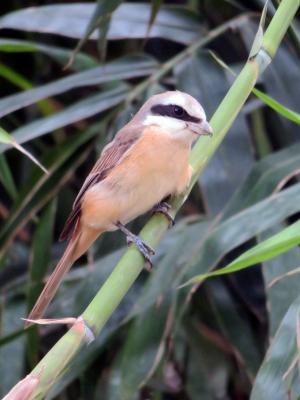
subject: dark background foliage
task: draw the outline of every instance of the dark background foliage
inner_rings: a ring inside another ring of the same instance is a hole
[[[199,99],[210,117],[232,83],[232,75],[213,58],[209,50],[213,51],[237,72],[248,57],[264,2],[259,0],[167,1],[124,3],[112,15],[109,30],[108,19],[84,45],[69,68],[63,70],[90,20],[93,3],[65,1],[59,10],[52,1],[13,1],[0,3],[1,16],[0,21],[0,105],[1,125],[42,162],[51,173],[47,176],[16,150],[0,145],[1,336],[0,343],[0,393],[4,395],[62,335],[64,329],[49,327],[23,333],[20,317],[24,317],[41,289],[43,280],[62,254],[64,244],[58,242],[58,237],[79,188],[102,148],[131,116],[147,97],[166,88],[184,90]],[[262,399],[259,384],[266,385],[271,399],[295,398],[299,388],[296,367],[289,369],[298,352],[296,341],[300,280],[298,275],[280,280],[277,285],[269,286],[273,279],[299,266],[300,254],[296,248],[255,268],[209,280],[198,287],[178,289],[179,284],[197,274],[225,265],[251,246],[296,220],[300,207],[300,190],[296,174],[279,194],[272,194],[282,180],[299,169],[299,127],[281,116],[253,96],[249,100],[180,212],[176,226],[170,230],[159,247],[151,274],[145,272],[130,291],[99,338],[78,356],[68,372],[55,387],[48,398],[67,399],[248,399]],[[49,317],[80,315],[110,271],[123,250],[124,240],[117,232],[102,237],[68,275],[49,310]],[[296,21],[258,87],[289,108],[299,111],[300,78],[298,29]],[[211,36],[222,25],[225,29],[206,45],[178,61],[174,58],[194,42]],[[147,77],[167,69],[171,59],[172,65],[160,79],[152,79],[140,90]],[[144,216],[131,224],[136,233],[149,216]],[[275,335],[270,362],[263,361],[271,340]],[[278,368],[276,354],[281,354],[282,360]],[[275,8],[269,4],[269,17]]]

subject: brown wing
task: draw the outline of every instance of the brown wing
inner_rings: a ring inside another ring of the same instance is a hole
[[[87,177],[74,202],[72,210],[66,222],[59,239],[62,240],[69,239],[73,233],[81,214],[81,202],[84,195],[88,189],[105,178],[113,168],[121,159],[126,152],[140,137],[143,131],[143,127],[139,125],[133,127],[128,124],[118,132],[113,141],[108,144],[103,150],[98,160]]]

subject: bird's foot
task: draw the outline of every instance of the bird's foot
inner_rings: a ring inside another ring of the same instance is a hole
[[[171,205],[165,201],[162,201],[153,207],[152,212],[152,214],[159,213],[165,215],[169,222],[170,226],[173,226],[175,223],[174,218],[170,215],[168,211],[171,209]]]
[[[149,271],[150,269],[151,271],[152,264],[151,255],[152,257],[155,253],[155,252],[151,247],[141,240],[138,236],[134,234],[130,231],[122,224],[119,222],[115,225],[126,235],[127,243],[128,244],[134,243],[145,259],[145,269]]]

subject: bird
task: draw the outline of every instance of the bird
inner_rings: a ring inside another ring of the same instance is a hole
[[[184,92],[173,90],[151,96],[126,125],[120,129],[111,142],[105,146],[99,158],[85,180],[75,200],[70,214],[60,236],[60,240],[68,240],[67,246],[61,258],[46,284],[30,313],[25,326],[31,325],[33,320],[41,318],[56,292],[64,276],[78,258],[82,256],[99,236],[104,233],[119,230],[124,233],[129,243],[134,243],[147,261],[151,264],[151,257],[154,253],[153,249],[127,228],[126,224],[150,210],[164,214],[170,221],[168,198],[183,193],[189,184],[193,171],[189,161],[192,144],[200,135],[212,135],[212,129],[207,120],[204,109],[195,98]]]

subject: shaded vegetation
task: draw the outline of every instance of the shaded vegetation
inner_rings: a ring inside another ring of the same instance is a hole
[[[98,338],[75,358],[70,369],[52,389],[49,398],[88,399],[248,399],[295,399],[299,397],[298,356],[300,274],[292,273],[300,264],[298,222],[292,240],[286,227],[297,221],[300,207],[299,164],[300,160],[299,127],[299,28],[296,20],[291,27],[274,60],[258,83],[259,92],[251,96],[181,210],[176,226],[170,230],[158,248],[152,273],[142,273]],[[0,105],[1,125],[48,169],[48,175],[7,143],[0,144],[1,291],[0,392],[3,396],[17,381],[24,377],[64,332],[64,328],[45,327],[24,332],[20,318],[26,315],[41,289],[43,281],[62,253],[63,245],[57,239],[80,186],[102,148],[150,95],[168,88],[183,90],[195,96],[211,116],[231,85],[234,77],[220,60],[238,73],[247,58],[259,24],[263,1],[191,1],[181,3],[153,1],[148,3],[100,2],[96,10],[93,3],[67,3],[58,5],[36,1],[21,5],[38,7],[27,10],[16,1],[1,5],[0,74],[2,80]],[[115,233],[103,236],[68,275],[49,310],[48,317],[76,316],[81,314],[106,278],[124,250],[124,237]],[[205,281],[195,286],[177,287],[195,276],[229,264],[248,249],[280,232],[282,239],[272,247],[274,258],[254,260],[258,265],[253,268]],[[133,222],[132,229],[137,232],[148,216]],[[286,252],[278,255],[278,246],[286,240]],[[267,23],[274,13],[273,5],[269,4]],[[71,52],[81,38],[87,39],[78,46],[76,54]],[[62,69],[73,55],[75,60],[67,69]],[[92,36],[86,35],[88,25]]]

